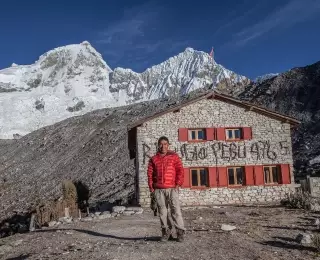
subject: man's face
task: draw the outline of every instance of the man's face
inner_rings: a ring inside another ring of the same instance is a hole
[[[160,153],[165,154],[167,153],[169,147],[169,143],[165,140],[161,140],[159,144],[159,149]]]

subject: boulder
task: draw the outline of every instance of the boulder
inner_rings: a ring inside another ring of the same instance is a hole
[[[222,224],[221,226],[221,230],[227,231],[231,231],[236,229],[236,227],[234,226],[229,225],[225,224]]]
[[[140,212],[137,214],[141,213],[139,214],[143,213],[143,208],[139,207],[129,207],[125,209],[128,211],[134,211],[135,213]]]
[[[57,221],[51,221],[49,222],[48,223],[48,227],[53,227],[59,224],[58,223]]]
[[[124,206],[115,206],[112,208],[112,212],[116,213],[120,213],[120,214],[124,212],[126,209],[126,207]]]
[[[316,226],[320,225],[320,221],[319,218],[317,218],[313,220],[313,225],[318,225]]]
[[[59,220],[59,222],[64,223],[65,223],[69,224],[73,222],[73,221],[72,217],[60,217]]]
[[[312,242],[312,234],[306,233],[301,233],[296,237],[296,241],[301,244],[311,244]]]
[[[81,221],[86,222],[92,221],[94,219],[91,217],[85,217],[81,219]]]
[[[111,218],[111,214],[102,214],[96,217],[99,219],[104,219]]]
[[[135,211],[125,210],[123,213],[124,216],[129,216],[135,214]]]

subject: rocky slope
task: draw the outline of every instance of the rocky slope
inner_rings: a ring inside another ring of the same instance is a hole
[[[168,108],[180,102],[184,102],[195,96],[207,93],[208,89],[201,89],[184,97],[174,100],[166,99],[150,101],[121,107],[97,110],[81,116],[70,118],[50,126],[39,129],[17,140],[0,140],[0,228],[2,219],[10,217],[16,212],[20,213],[31,209],[38,204],[62,196],[61,186],[64,179],[79,180],[86,184],[92,193],[90,203],[105,201],[114,202],[118,200],[125,204],[134,197],[135,161],[129,156],[127,125],[143,117],[148,116]]]
[[[320,61],[309,66],[296,68],[272,78],[264,81],[260,84],[254,84],[247,86],[245,90],[239,96],[240,99],[244,99],[249,101],[266,107],[282,113],[287,114],[296,118],[302,122],[299,128],[293,132],[293,147],[294,161],[297,175],[316,174],[320,175],[320,96]]]
[[[12,214],[30,209],[39,201],[44,201],[61,196],[61,183],[63,179],[81,180],[88,185],[92,193],[91,202],[121,200],[125,202],[130,200],[134,195],[134,159],[130,159],[128,151],[128,144],[127,125],[143,117],[165,109],[179,103],[212,90],[204,88],[196,90],[189,95],[145,102],[114,108],[102,109],[91,112],[84,115],[70,118],[50,126],[44,127],[25,136],[18,140],[1,140],[0,145],[0,199],[1,203],[0,220],[12,216]],[[319,140],[320,130],[319,118],[320,114],[320,89],[320,62],[306,67],[293,69],[274,78],[265,80],[260,84],[249,85],[237,97],[292,116],[302,121],[301,125],[293,134],[295,164],[298,175],[318,171],[319,167],[320,144]]]
[[[29,133],[44,126],[50,125],[67,118],[83,114],[97,109],[120,106],[143,101],[151,100],[167,96],[175,97],[212,84],[229,93],[240,92],[249,81],[246,77],[238,75],[218,64],[206,53],[188,48],[183,52],[158,65],[152,67],[141,73],[137,73],[129,69],[117,68],[113,70],[109,67],[98,52],[87,41],[83,43],[56,48],[44,54],[33,65],[18,65],[14,64],[9,68],[0,70],[0,138],[12,138]]]

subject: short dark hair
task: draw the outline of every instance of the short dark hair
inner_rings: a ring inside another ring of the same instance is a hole
[[[161,136],[158,140],[158,146],[162,140],[164,140],[168,142],[169,145],[169,139],[165,136]]]

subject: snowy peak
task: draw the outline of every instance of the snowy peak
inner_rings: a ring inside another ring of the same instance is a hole
[[[113,71],[89,42],[85,41],[79,44],[74,44],[56,48],[45,53],[32,65],[20,65],[14,64],[10,67],[0,71],[0,113],[5,116],[0,117],[0,138],[11,138],[15,134],[23,135],[42,127],[76,115],[80,115],[96,109],[119,106],[142,101],[164,97],[177,97],[199,88],[207,87],[212,84],[216,87],[231,93],[235,91],[240,87],[250,82],[246,77],[238,75],[218,64],[205,52],[195,50],[189,47],[182,52],[157,65],[147,69],[142,73],[137,73],[130,69],[117,68]]]
[[[133,102],[137,100],[146,100],[155,99],[160,97],[173,96],[185,94],[196,89],[205,87],[213,83],[216,86],[224,88],[233,88],[234,85],[241,84],[246,85],[251,81],[243,76],[238,75],[231,71],[216,63],[209,54],[201,51],[197,51],[189,47],[182,52],[157,65],[147,69],[143,73],[139,74],[127,69],[126,70],[117,68],[114,72],[111,82],[112,91],[117,92],[126,89],[126,98],[129,102]],[[126,88],[121,83],[125,79]]]
[[[266,80],[273,78],[279,75],[279,73],[268,73],[270,74],[261,75],[263,76],[259,76],[253,81],[258,84],[259,84]]]

